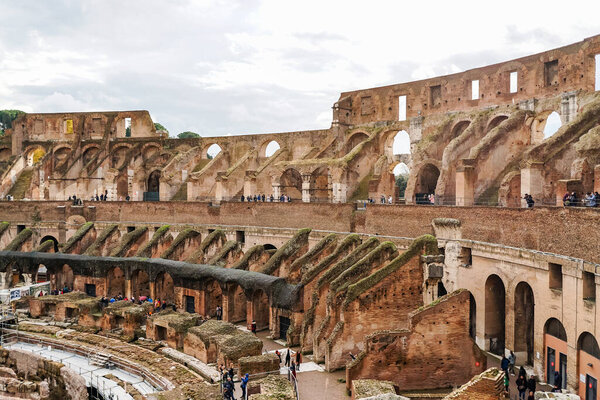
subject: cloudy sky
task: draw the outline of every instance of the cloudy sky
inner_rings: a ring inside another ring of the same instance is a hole
[[[154,120],[166,126],[172,135],[189,129],[206,136],[328,128],[331,120],[331,107],[341,91],[391,84],[461,71],[561,46],[600,33],[600,2],[516,1],[486,2],[449,1],[255,0],[136,0],[0,0],[0,109],[13,108],[36,112],[148,109]]]

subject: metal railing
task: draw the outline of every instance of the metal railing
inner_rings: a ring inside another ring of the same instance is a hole
[[[297,383],[297,379],[295,374],[293,373],[292,372],[291,367],[289,367],[288,370],[288,379],[290,382],[292,384],[295,395],[296,400],[299,400],[300,398]]]

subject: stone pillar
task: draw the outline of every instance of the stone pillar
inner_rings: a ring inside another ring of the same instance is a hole
[[[254,315],[253,301],[252,303],[251,297],[247,296],[246,305],[246,319],[247,327],[250,331],[252,322],[254,319]]]
[[[575,117],[577,113],[577,94],[576,90],[571,92],[563,93],[561,100],[561,109],[560,113],[562,117],[563,124],[571,122]]]
[[[129,300],[132,296],[133,290],[132,280],[130,279],[126,279],[125,282],[125,292],[124,296],[128,298]]]
[[[456,172],[456,206],[472,206],[474,203],[474,188],[476,176],[474,165],[475,160],[467,159],[462,159],[460,162]]]
[[[594,172],[593,189],[596,193],[596,191],[600,193],[600,165],[596,165],[594,168]]]
[[[281,187],[279,183],[273,183],[272,185],[273,195],[276,201],[279,201],[279,199],[281,195]]]
[[[543,171],[544,163],[540,162],[529,162],[525,168],[521,169],[521,195],[530,194],[536,202],[538,204],[542,205],[543,195]],[[527,205],[523,197],[521,200],[521,206],[525,208]]]
[[[223,316],[222,317],[223,321],[230,322],[231,322],[232,318],[233,310],[230,308],[232,308],[234,303],[231,298],[231,293],[227,290],[223,290],[222,288],[222,306],[221,304]]]
[[[302,201],[307,203],[311,201],[310,190],[310,183],[311,175],[309,174],[303,174],[302,177]]]
[[[246,174],[244,180],[243,192],[244,196],[252,196],[257,193],[256,176],[255,177],[256,173],[255,171],[246,171]],[[270,194],[266,193],[264,194],[267,196]]]
[[[215,196],[215,200],[219,202],[223,200],[226,196],[226,190],[223,180],[224,182],[224,172],[218,172],[217,175],[216,181]]]
[[[149,282],[150,298],[155,299],[156,295],[156,283],[155,281],[151,281]]]

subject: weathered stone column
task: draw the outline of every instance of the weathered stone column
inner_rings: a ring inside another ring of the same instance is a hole
[[[223,180],[224,182],[224,172],[218,172],[217,174],[216,181],[215,196],[215,200],[219,202],[225,198],[226,196],[226,190]]]
[[[529,162],[525,168],[521,169],[521,195],[530,194],[536,202],[540,204],[543,199],[543,171],[544,163],[540,162]],[[522,207],[527,207],[525,200],[521,198],[521,203]]]
[[[469,159],[462,159],[457,167],[456,176],[456,206],[472,206],[474,203],[474,188],[476,177],[474,165],[475,160]]]
[[[125,292],[124,296],[129,299],[132,297],[133,289],[132,280],[130,279],[125,279]]]
[[[257,190],[256,179],[256,172],[254,171],[246,171],[245,177],[244,180],[243,192],[244,196],[251,196],[255,194],[256,194]],[[269,194],[264,194],[267,195]]]
[[[302,201],[307,203],[311,201],[310,196],[310,183],[311,175],[309,174],[303,174],[302,177]]]
[[[279,197],[281,196],[281,187],[279,183],[273,183],[272,185],[273,195],[276,201],[279,201]]]

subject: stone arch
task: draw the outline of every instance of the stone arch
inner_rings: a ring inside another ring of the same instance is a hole
[[[477,308],[476,301],[472,293],[470,291],[469,293],[469,333],[471,337],[475,340],[476,336],[476,326]]]
[[[493,274],[488,277],[485,283],[485,332],[484,330],[485,347],[491,352],[500,355],[504,354],[505,340],[505,297],[506,295],[505,286],[501,278],[497,275]]]
[[[329,201],[331,197],[331,187],[330,183],[331,179],[329,168],[326,166],[321,166],[316,169],[311,173],[310,180],[310,202],[325,201]]]
[[[153,157],[154,156],[159,154],[161,149],[159,145],[155,143],[148,143],[143,146],[141,151],[143,160],[146,161]]]
[[[99,146],[95,145],[88,145],[82,149],[82,161],[84,166],[88,164],[96,155],[99,151]]]
[[[500,206],[509,207],[514,207],[516,208],[521,206],[522,197],[521,194],[521,176],[520,171],[512,171],[505,176],[501,182],[500,187],[498,191],[498,198]]]
[[[276,251],[277,249],[277,247],[271,244],[264,244],[263,247],[265,251],[274,251],[272,250]]]
[[[212,318],[216,318],[216,309],[223,306],[223,291],[218,281],[211,279],[204,284],[205,306],[205,313]]]
[[[121,144],[111,150],[111,167],[117,169],[124,167],[126,162],[127,162],[128,156],[131,146],[125,144]]]
[[[266,293],[263,290],[259,289],[253,293],[252,300],[252,308],[253,306],[252,315],[253,321],[255,321],[257,326],[257,330],[269,328],[270,306],[269,299]]]
[[[212,143],[204,147],[202,154],[202,158],[206,158],[205,159],[209,158],[211,159],[215,157],[221,152],[223,151],[223,150],[222,146],[216,143]]]
[[[457,122],[453,125],[453,126],[451,130],[451,137],[453,138],[457,137],[461,134],[468,128],[472,121],[468,120],[462,120]]]
[[[577,343],[577,376],[583,377],[584,379],[579,380],[579,394],[584,398],[590,398],[588,395],[591,390],[591,395],[596,395],[597,386],[597,382],[600,377],[600,375],[597,371],[597,366],[600,361],[600,350],[596,338],[589,332],[582,332],[579,337]]]
[[[391,141],[391,150],[392,150],[391,154],[394,156],[402,154],[411,154],[411,143],[409,134],[405,130],[401,130],[394,135]]]
[[[552,114],[552,119],[550,125],[548,126],[548,130],[555,125],[557,115],[560,121],[560,114],[555,110],[546,110],[537,114],[533,120],[531,124],[531,144],[535,145],[540,143],[547,138],[545,133],[549,118]]]
[[[49,240],[51,240],[53,243],[53,252],[57,253],[59,249],[58,248],[58,241],[55,237],[50,235],[45,235],[40,241],[40,245]]]
[[[415,201],[418,204],[429,204],[428,196],[435,193],[435,191],[440,173],[439,167],[431,163],[426,163],[421,166],[416,177],[415,190],[414,189]]]
[[[62,145],[54,148],[52,152],[53,153],[53,157],[54,165],[55,167],[65,162],[71,153],[72,151],[71,147],[67,145]]]
[[[360,132],[355,132],[351,134],[348,138],[344,147],[345,153],[346,154],[350,152],[354,147],[365,140],[369,138],[368,134],[364,133],[366,132],[358,131]]]
[[[561,321],[555,318],[549,318],[546,322],[544,326],[544,334],[547,334],[566,342],[567,340],[567,335],[564,326]]]
[[[119,295],[125,296],[125,275],[123,271],[120,267],[113,267],[108,271],[107,276],[106,292],[106,296],[110,298],[115,297]]]
[[[265,141],[262,145],[259,152],[259,156],[267,158],[270,157],[278,151],[281,147],[279,143],[275,140],[271,140],[269,141]]]
[[[248,300],[245,292],[243,288],[238,284],[230,284],[228,290],[228,300],[227,304],[228,310],[227,314],[228,316],[228,322],[235,323],[239,323],[247,320],[247,304]]]
[[[530,285],[525,282],[519,282],[516,287],[514,296],[514,350],[518,357],[522,360],[526,359],[529,365],[533,365],[534,347],[534,294]]]
[[[302,177],[300,173],[296,169],[292,168],[287,168],[283,173],[280,178],[280,186],[281,194],[287,195],[294,199],[302,199]]]
[[[597,341],[592,333],[586,332],[582,332],[579,337],[577,344],[577,348],[579,351],[583,351],[588,354],[600,360],[600,349]]]
[[[155,283],[155,288],[154,295],[155,299],[160,299],[161,302],[174,303],[175,301],[175,294],[174,283],[173,279],[169,273],[165,272],[161,272],[156,276]]]
[[[544,132],[544,140],[554,135],[562,125],[562,121],[560,116],[555,110],[546,119],[543,132]]]
[[[12,151],[10,148],[6,147],[2,148],[0,148],[0,162],[4,162],[9,160],[12,155]]]
[[[147,179],[146,182],[146,186],[147,192],[152,192],[159,193],[160,187],[161,170],[154,170],[149,174]]]
[[[26,149],[23,153],[25,156],[27,166],[33,166],[37,164],[46,154],[46,150],[41,146],[37,145],[39,146],[32,146]]]
[[[149,276],[147,272],[141,269],[137,269],[132,273],[131,278],[131,285],[132,289],[131,294],[133,296],[137,299],[142,296],[148,297],[151,295],[150,290],[150,281]]]
[[[492,117],[488,123],[486,128],[486,132],[490,131],[499,125],[505,120],[509,118],[509,116],[505,115],[497,115],[493,117]]]

